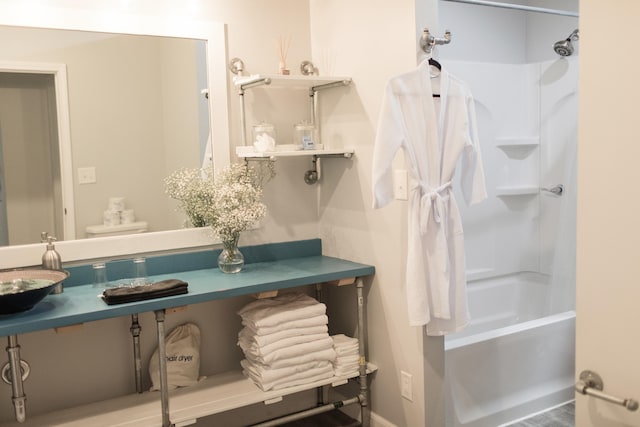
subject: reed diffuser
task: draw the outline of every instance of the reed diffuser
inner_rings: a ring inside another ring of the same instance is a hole
[[[277,47],[279,58],[279,73],[283,75],[289,75],[290,71],[286,65],[286,61],[291,39],[289,35],[286,37],[279,37]]]

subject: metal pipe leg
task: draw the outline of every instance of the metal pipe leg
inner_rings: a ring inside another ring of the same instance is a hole
[[[136,389],[137,393],[142,393],[142,368],[140,346],[140,338],[141,328],[138,322],[138,314],[131,314],[132,321],[130,330],[133,340],[134,365],[135,371],[135,377]]]
[[[166,355],[164,322],[165,318],[165,309],[157,310],[153,313],[155,313],[157,327],[158,343],[159,370],[160,378],[161,405],[162,411],[162,427],[172,427],[169,414],[169,404],[168,391],[167,372]]]
[[[369,427],[370,420],[369,397],[367,369],[367,362],[365,354],[366,342],[366,330],[365,303],[363,289],[364,286],[362,278],[358,278],[356,281],[357,303],[358,325],[359,359],[359,378],[360,394],[359,396],[361,408],[361,423],[362,427]]]
[[[321,386],[316,388],[316,402],[317,406],[321,406],[325,404],[324,393],[325,387]],[[322,284],[316,284],[316,299],[320,302],[322,302]]]
[[[17,341],[17,335],[8,336],[8,346],[6,349],[8,353],[9,361],[9,366],[11,374],[12,398],[16,420],[20,423],[24,423],[26,419],[26,408],[25,404],[26,398],[23,386],[23,375],[21,367],[20,348]]]

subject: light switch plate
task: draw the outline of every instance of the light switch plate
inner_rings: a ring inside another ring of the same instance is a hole
[[[401,383],[401,396],[409,401],[413,401],[412,390],[412,375],[409,373],[404,371],[400,371]]]
[[[89,184],[96,183],[96,171],[95,167],[82,167],[78,169],[78,184]]]
[[[394,170],[393,182],[394,186],[394,196],[396,200],[408,200],[408,174],[406,170]]]

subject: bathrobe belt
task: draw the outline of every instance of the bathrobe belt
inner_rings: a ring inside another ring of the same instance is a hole
[[[452,182],[449,181],[433,189],[421,181],[412,186],[412,191],[419,191],[420,196],[419,203],[419,220],[420,232],[422,236],[427,234],[429,219],[432,215],[436,226],[435,234],[426,238],[434,239],[436,243],[437,253],[433,261],[436,268],[430,271],[430,291],[434,318],[451,319],[449,298],[450,272],[448,243],[445,228],[447,226],[445,200],[451,196]]]
[[[419,210],[419,219],[420,231],[422,235],[426,234],[428,227],[429,216],[433,215],[434,220],[440,228],[442,225],[443,215],[445,215],[444,208],[444,197],[448,197],[451,190],[452,182],[448,181],[438,187],[429,189],[429,187],[423,183],[417,183],[412,190],[419,190],[421,194]]]

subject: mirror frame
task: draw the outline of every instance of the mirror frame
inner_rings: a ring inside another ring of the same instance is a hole
[[[35,11],[32,6],[15,2],[11,4],[0,3],[0,25],[9,26],[73,30],[110,33],[187,38],[204,40],[206,44],[210,108],[209,108],[214,170],[218,170],[230,163],[227,56],[226,25],[222,23],[177,16],[168,17],[133,14],[119,11],[66,9],[40,6]],[[114,257],[125,257],[132,254],[179,250],[209,246],[218,242],[208,228],[188,229],[154,232],[130,235],[62,241],[56,243],[56,247],[64,262]],[[0,247],[0,269],[38,265],[45,247],[41,244]],[[72,168],[72,164],[62,166]]]

